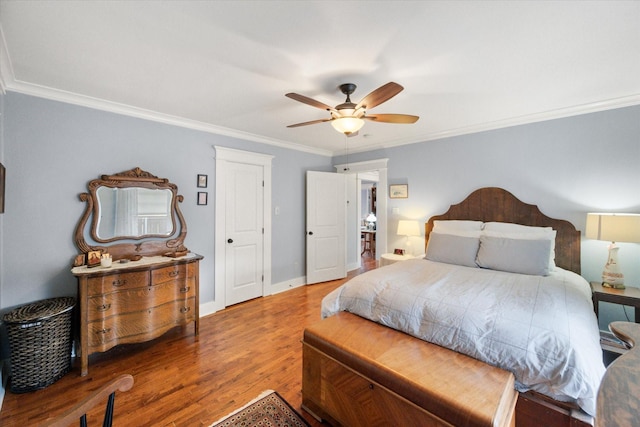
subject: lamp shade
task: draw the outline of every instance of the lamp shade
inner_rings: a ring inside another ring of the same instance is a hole
[[[400,220],[398,223],[397,234],[407,236],[420,236],[420,230],[418,221],[414,220]]]
[[[366,218],[365,220],[368,222],[376,222],[377,220],[376,216],[372,213],[370,213]]]
[[[640,214],[615,213],[588,213],[586,222],[585,237],[593,239],[615,242],[625,242],[640,243]]]
[[[361,129],[364,124],[364,120],[356,117],[341,117],[331,121],[332,126],[339,132],[343,133],[347,135],[356,132]]]

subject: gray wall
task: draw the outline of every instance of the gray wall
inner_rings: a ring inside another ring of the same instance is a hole
[[[6,309],[40,299],[76,293],[76,280],[70,273],[71,263],[77,251],[72,238],[76,224],[86,206],[77,196],[86,191],[87,182],[104,174],[117,173],[137,166],[158,176],[168,178],[176,184],[184,199],[180,207],[188,225],[186,245],[189,249],[204,256],[201,266],[201,304],[213,300],[214,278],[214,224],[215,152],[212,146],[217,145],[273,155],[273,206],[280,206],[280,214],[272,217],[273,230],[272,247],[272,284],[305,276],[304,222],[305,202],[305,170],[332,171],[330,158],[129,117],[10,92],[1,100],[4,107],[3,162],[7,168],[6,211],[1,217],[0,296],[0,309]],[[205,206],[196,205],[196,175],[208,174],[209,205]]]
[[[70,273],[70,264],[76,252],[72,237],[76,223],[84,208],[77,195],[86,190],[86,183],[104,173],[115,173],[138,166],[177,184],[185,199],[181,207],[189,227],[186,247],[205,256],[201,270],[201,302],[205,303],[213,299],[214,257],[214,186],[215,166],[213,144],[274,155],[272,207],[280,207],[280,215],[273,215],[272,280],[274,284],[303,277],[305,264],[304,233],[304,173],[307,169],[332,171],[331,164],[345,162],[345,158],[330,158],[124,116],[10,92],[0,98],[0,159],[7,168],[6,214],[0,215],[0,310],[46,297],[75,294],[75,280]],[[615,211],[640,212],[640,107],[636,106],[369,152],[350,155],[350,162],[388,158],[389,183],[409,183],[409,199],[389,200],[389,249],[404,242],[395,233],[397,221],[404,218],[423,220],[462,200],[470,192],[482,186],[501,186],[526,202],[536,204],[548,215],[569,220],[583,230],[587,211]],[[606,242],[584,240],[582,245],[583,275],[589,280],[597,280],[606,260]],[[640,285],[640,244],[621,243],[620,261],[629,284]],[[209,174],[209,206],[196,206],[196,174]],[[618,307],[612,306],[603,322],[624,317]],[[422,245],[418,237],[413,244]],[[380,197],[387,190],[379,189]]]
[[[422,143],[350,155],[349,161],[356,162],[388,157],[388,184],[408,183],[409,187],[409,199],[389,199],[388,250],[404,246],[404,238],[395,235],[398,219],[413,219],[426,220],[432,215],[444,212],[450,204],[459,202],[475,189],[487,186],[498,186],[506,189],[525,202],[537,205],[548,216],[570,220],[579,230],[584,230],[587,212],[601,211],[624,212],[640,212],[640,106],[630,107],[455,137]],[[599,280],[607,255],[607,242],[582,239],[582,275],[588,280]],[[640,244],[620,243],[619,259],[627,284],[640,287]],[[604,329],[611,320],[626,320],[621,307],[605,304],[600,327]],[[413,238],[412,245],[424,246],[420,238]],[[338,164],[347,160],[343,157],[333,159]],[[633,318],[633,309],[627,309],[628,314]],[[389,190],[379,189],[380,195]],[[400,214],[392,214],[395,207]]]

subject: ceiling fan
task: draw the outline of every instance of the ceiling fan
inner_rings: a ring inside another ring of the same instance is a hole
[[[408,124],[415,123],[419,118],[418,116],[402,114],[379,114],[367,115],[367,111],[392,98],[405,88],[394,82],[389,82],[370,93],[357,104],[351,102],[350,95],[356,90],[356,85],[352,83],[346,83],[339,86],[342,93],[346,95],[346,102],[332,107],[308,97],[295,93],[287,93],[285,96],[308,105],[325,110],[330,112],[330,118],[315,120],[290,125],[286,127],[292,128],[326,122],[330,122],[337,131],[349,136],[355,136],[360,128],[364,125],[364,120],[398,124]]]

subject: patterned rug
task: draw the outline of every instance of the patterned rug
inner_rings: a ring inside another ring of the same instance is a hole
[[[309,425],[278,393],[272,390],[267,390],[253,400],[231,414],[212,424],[210,427],[232,427],[236,426],[249,427],[309,427]]]

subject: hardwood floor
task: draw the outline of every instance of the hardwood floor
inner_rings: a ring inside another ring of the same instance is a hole
[[[236,305],[201,319],[199,336],[194,338],[192,325],[175,328],[156,340],[147,343],[121,346],[102,354],[91,355],[89,362],[89,375],[79,377],[79,363],[63,378],[43,390],[16,395],[7,390],[0,414],[0,426],[34,426],[60,413],[103,384],[123,373],[128,373],[134,376],[134,387],[129,391],[116,394],[114,426],[207,426],[243,405],[267,389],[273,389],[283,396],[312,426],[322,425],[300,408],[301,400],[302,349],[300,341],[305,326],[320,320],[320,302],[325,295],[343,283],[345,279],[297,288],[287,292],[257,299]],[[88,425],[100,425],[104,408],[101,406],[88,414]],[[362,269],[350,273],[349,278],[375,267],[375,260],[364,256]]]

